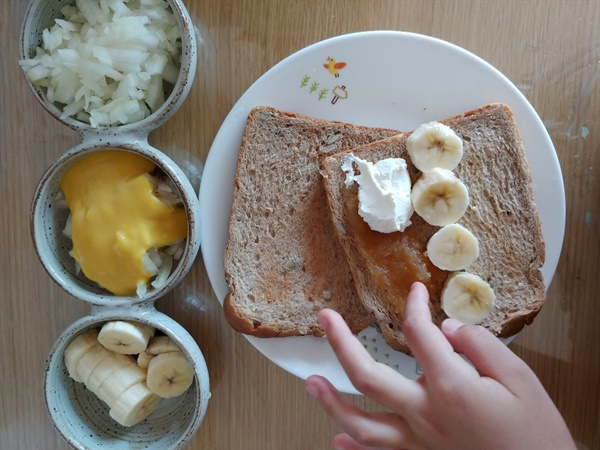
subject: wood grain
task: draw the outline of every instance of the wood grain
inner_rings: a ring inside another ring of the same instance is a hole
[[[534,324],[519,335],[510,347],[536,371],[566,420],[581,450],[600,448],[600,273],[600,3],[596,0],[485,1],[275,0],[186,0],[200,39],[199,68],[192,91],[178,114],[150,136],[151,143],[171,155],[176,162],[201,168],[219,127],[234,103],[259,76],[289,54],[320,40],[347,32],[381,29],[412,31],[444,39],[478,54],[510,78],[534,106],[549,131],[561,163],[567,198],[567,225],[561,259],[544,307]],[[42,384],[46,357],[54,341],[68,325],[88,312],[87,307],[63,293],[50,279],[40,265],[32,245],[29,230],[29,211],[35,184],[52,161],[78,141],[78,136],[51,118],[32,96],[17,63],[20,27],[27,3],[23,0],[0,1],[0,183],[3,203],[0,232],[5,238],[0,248],[1,311],[0,316],[1,382],[0,409],[0,449],[34,449],[67,448],[51,424],[45,409]],[[275,366],[226,325],[200,258],[182,286],[156,304],[190,331],[205,354],[210,371],[213,396],[204,422],[188,448],[227,449],[330,449],[330,439],[339,430],[303,390],[303,382]],[[358,405],[369,410],[382,409],[368,398],[352,397]]]

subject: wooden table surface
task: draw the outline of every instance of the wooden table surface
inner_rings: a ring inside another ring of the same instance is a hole
[[[202,165],[221,123],[239,97],[263,73],[291,53],[323,39],[348,32],[381,29],[412,31],[440,38],[463,47],[488,61],[515,83],[537,111],[552,137],[563,172],[567,205],[566,233],[561,258],[545,305],[535,322],[518,336],[509,346],[537,372],[565,419],[581,449],[600,449],[600,82],[600,2],[596,0],[485,1],[273,0],[186,0],[186,4],[199,32],[199,65],[192,91],[181,109],[170,121],[150,135],[150,143],[170,154],[177,163]],[[55,431],[46,412],[42,388],[45,360],[53,343],[70,323],[88,313],[88,306],[68,296],[49,278],[36,257],[29,232],[29,212],[33,191],[42,173],[60,154],[78,142],[78,136],[52,118],[35,100],[17,63],[20,26],[27,4],[25,0],[1,0],[0,4],[0,172],[2,212],[0,216],[1,293],[0,326],[0,449],[43,449],[68,447]],[[206,418],[188,448],[243,449],[305,449],[330,448],[330,438],[339,430],[304,391],[302,382],[262,356],[240,335],[228,328],[199,257],[182,286],[157,303],[157,307],[177,320],[195,337],[206,358],[210,373],[212,396]],[[373,401],[354,396],[357,404],[370,410],[379,409]],[[184,300],[190,296],[200,300],[202,312]]]

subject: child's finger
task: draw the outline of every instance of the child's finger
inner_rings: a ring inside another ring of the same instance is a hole
[[[313,376],[308,378],[305,384],[307,391],[314,396],[323,408],[332,418],[352,439],[356,443],[364,447],[389,448],[405,448],[414,447],[417,442],[416,437],[407,423],[400,415],[389,412],[366,412],[359,408],[340,394],[325,378],[318,376]]]
[[[421,398],[419,387],[415,382],[406,378],[390,367],[376,362],[349,329],[341,316],[332,310],[326,309],[319,312],[319,320],[325,331],[328,340],[350,380],[359,391],[385,406],[391,409],[402,412],[415,410]]]
[[[428,379],[445,379],[449,373],[457,373],[474,372],[472,368],[454,352],[453,347],[442,332],[432,321],[428,300],[429,296],[426,287],[421,283],[414,283],[409,294],[406,304],[405,317],[402,328],[409,346]]]

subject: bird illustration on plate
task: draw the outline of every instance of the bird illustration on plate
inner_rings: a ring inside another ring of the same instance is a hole
[[[329,73],[333,75],[337,78],[339,77],[339,71],[345,67],[347,63],[343,62],[338,62],[333,58],[328,56],[327,59],[327,63],[323,64],[323,67],[328,70]]]

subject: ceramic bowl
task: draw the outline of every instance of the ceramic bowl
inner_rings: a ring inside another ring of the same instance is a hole
[[[120,140],[104,140],[92,143],[87,141],[67,151],[50,166],[41,178],[34,195],[31,213],[31,226],[33,242],[40,261],[50,276],[70,295],[96,306],[130,306],[151,303],[163,296],[181,282],[191,267],[198,253],[200,242],[200,230],[201,226],[197,193],[183,172],[168,156],[144,142],[124,142]],[[72,247],[71,240],[62,234],[69,212],[68,208],[61,206],[60,183],[67,170],[82,158],[95,152],[104,151],[108,149],[113,149],[136,153],[149,159],[170,179],[182,198],[187,217],[187,238],[182,256],[174,266],[165,284],[159,289],[149,288],[144,296],[116,296],[76,272],[75,261],[68,253]]]
[[[209,377],[205,361],[196,343],[186,330],[167,316],[149,307],[142,315],[139,310],[123,310],[117,314],[108,310],[82,318],[71,325],[59,338],[52,349],[47,363],[44,383],[45,399],[51,420],[59,433],[72,447],[79,449],[126,449],[130,450],[143,449],[179,449],[187,443],[198,429],[204,417],[210,396]],[[167,399],[162,399],[158,409],[145,419],[132,427],[123,427],[109,416],[109,407],[82,384],[69,377],[64,361],[64,352],[69,343],[80,333],[91,328],[100,328],[104,322],[118,319],[138,321],[152,326],[173,339],[179,346],[192,364],[195,376],[192,386],[181,396]]]
[[[196,343],[183,327],[155,309],[154,302],[180,283],[192,266],[200,246],[200,220],[197,193],[184,173],[168,156],[148,144],[148,134],[166,122],[180,107],[190,90],[196,71],[197,47],[194,26],[181,0],[165,0],[174,14],[181,36],[180,68],[175,84],[162,105],[146,118],[131,124],[97,128],[74,118],[62,118],[60,109],[48,100],[45,89],[33,84],[25,77],[35,97],[48,112],[63,124],[79,133],[83,141],[58,158],[43,175],[34,194],[30,219],[33,242],[40,261],[52,279],[69,294],[92,305],[91,313],[71,325],[60,337],[51,350],[45,373],[45,400],[52,422],[62,437],[74,448],[87,449],[179,449],[190,440],[202,422],[210,395],[208,374],[204,358]],[[150,289],[141,297],[116,296],[77,273],[74,259],[68,254],[73,244],[62,234],[69,212],[60,199],[60,183],[67,170],[85,156],[108,149],[132,152],[150,159],[178,191],[187,215],[187,239],[183,254],[172,270],[165,284],[158,289]],[[105,321],[118,319],[139,321],[153,326],[176,341],[194,367],[195,381],[189,390],[180,397],[161,400],[160,408],[143,421],[131,427],[123,427],[109,417],[109,407],[84,386],[69,377],[64,362],[64,350],[75,336],[92,327],[100,327]],[[22,28],[20,60],[30,58],[41,44],[43,30],[52,27],[63,6],[74,4],[76,0],[32,0],[26,12]]]
[[[175,84],[172,90],[161,107],[144,119],[131,124],[99,128],[95,128],[85,122],[69,117],[61,118],[62,111],[54,104],[48,100],[45,88],[39,86],[32,83],[26,78],[29,85],[37,99],[51,115],[67,126],[75,130],[83,136],[88,135],[99,135],[115,133],[146,134],[166,122],[179,108],[188,94],[195,76],[197,56],[197,46],[194,26],[184,5],[181,0],[166,0],[176,18],[181,36],[181,56],[179,73]],[[76,0],[33,0],[27,9],[22,27],[20,56],[21,60],[34,57],[36,48],[42,44],[42,34],[44,30],[53,26],[55,19],[62,17],[61,10],[66,4],[74,4]]]

